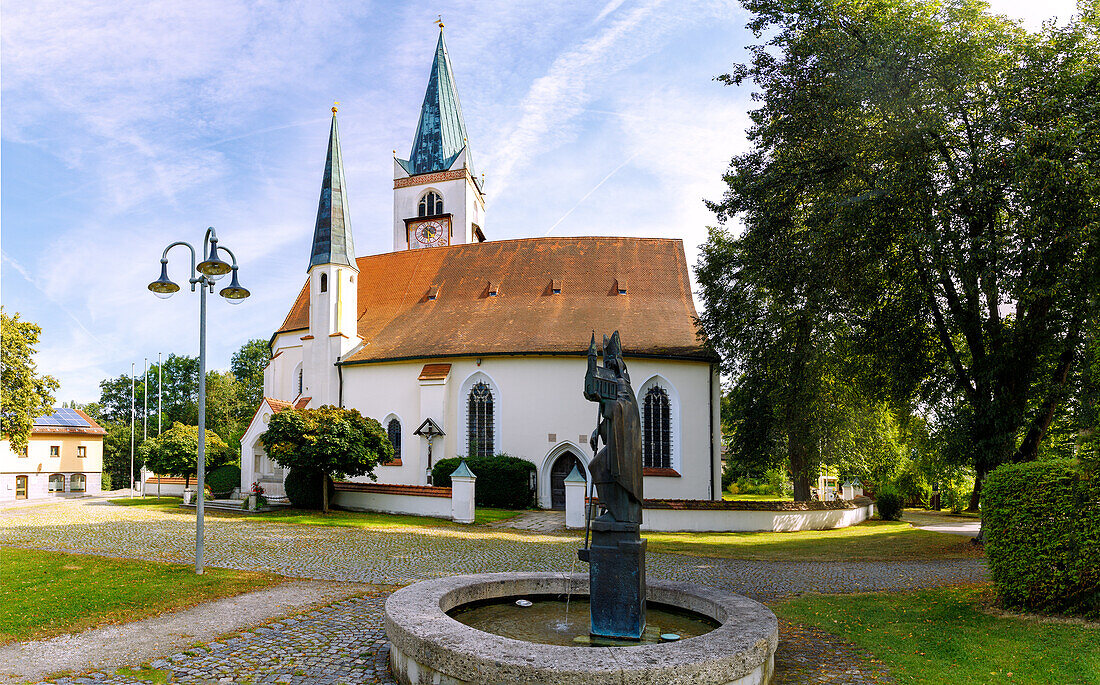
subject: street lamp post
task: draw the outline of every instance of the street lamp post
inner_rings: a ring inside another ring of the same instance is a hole
[[[221,276],[232,271],[231,284],[218,293],[231,304],[238,304],[251,294],[248,290],[240,286],[237,277],[238,264],[234,253],[225,247],[219,248],[231,256],[232,264],[227,263],[218,256],[218,240],[214,228],[210,227],[205,234],[202,246],[203,260],[196,265],[196,249],[185,241],[173,242],[165,248],[160,259],[161,267],[161,277],[148,285],[148,289],[162,299],[168,298],[181,288],[167,276],[168,252],[175,246],[186,246],[191,252],[191,274],[189,282],[193,293],[198,285],[200,296],[198,406],[197,488],[196,547],[195,566],[196,574],[203,574],[205,441],[206,331],[207,289],[213,292],[214,283]]]

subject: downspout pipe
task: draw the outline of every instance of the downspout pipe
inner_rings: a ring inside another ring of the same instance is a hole
[[[709,407],[710,441],[710,451],[709,455],[710,469],[710,500],[720,499],[714,495],[717,491],[715,487],[715,464],[714,415],[714,380],[716,368],[713,363],[710,368],[708,401]]]

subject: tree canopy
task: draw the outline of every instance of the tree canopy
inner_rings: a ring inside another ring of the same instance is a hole
[[[185,477],[185,482],[189,485],[189,479],[197,474],[198,432],[197,426],[190,426],[177,422],[159,436],[145,441],[140,448],[140,455],[145,466],[158,475],[169,475]],[[212,430],[207,430],[205,436],[205,445],[204,462],[206,471],[231,461],[232,449]]]
[[[1034,459],[1072,390],[1100,300],[1100,63],[1096,0],[1081,3],[1079,17],[1031,33],[976,0],[938,2],[931,0],[744,0],[760,44],[751,47],[752,60],[719,78],[730,85],[754,82],[759,107],[751,112],[750,151],[735,158],[725,178],[729,191],[711,206],[722,222],[736,217],[744,223],[744,234],[712,229],[697,270],[704,303],[703,326],[739,384],[757,383],[785,440],[793,471],[811,458],[827,428],[827,412],[816,402],[836,370],[870,398],[886,400],[903,413],[919,408],[962,439],[953,442],[977,471],[976,503],[983,474],[1003,461]]]
[[[41,330],[38,325],[21,319],[19,313],[9,316],[0,306],[0,339],[2,343],[2,356],[0,360],[0,418],[3,434],[8,438],[11,449],[18,453],[26,446],[36,417],[52,413],[54,400],[53,393],[58,387],[58,382],[51,376],[39,373],[34,358]]]
[[[369,475],[374,478],[373,470],[378,463],[393,460],[393,447],[380,423],[372,418],[365,417],[356,410],[323,405],[319,409],[284,410],[274,414],[260,440],[269,456],[281,466],[293,469],[299,468],[318,472],[327,476],[340,475],[352,476]],[[328,510],[327,478],[321,478],[324,510]]]

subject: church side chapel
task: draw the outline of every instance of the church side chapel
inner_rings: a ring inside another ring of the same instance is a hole
[[[356,256],[335,106],[305,284],[270,342],[272,358],[265,371],[264,398],[241,442],[242,491],[258,480],[271,495],[282,495],[283,470],[266,456],[259,438],[272,414],[289,408],[350,407],[381,422],[395,448],[396,460],[375,469],[378,484],[429,486],[431,464],[446,457],[506,454],[531,461],[536,467],[536,500],[542,508],[565,508],[565,479],[575,466],[584,475],[593,456],[588,442],[597,418],[582,393],[592,332],[618,330],[642,416],[644,491],[649,498],[721,499],[718,360],[699,341],[683,243],[675,238],[584,237],[490,240],[482,181],[476,175],[442,24],[409,159],[394,158],[392,252]],[[430,444],[420,428],[430,422],[444,433]]]

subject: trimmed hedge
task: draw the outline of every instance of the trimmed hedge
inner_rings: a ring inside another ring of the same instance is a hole
[[[904,497],[895,489],[891,487],[884,487],[876,494],[876,509],[883,520],[899,520],[904,511]]]
[[[527,460],[502,454],[489,457],[474,457],[466,459],[467,465],[477,478],[475,489],[475,503],[480,506],[514,509],[523,509],[532,506],[534,502],[534,494],[530,487],[530,473],[536,470],[535,465]],[[450,475],[460,464],[461,458],[449,458],[438,461],[434,466],[432,472],[432,484],[438,486],[451,487]]]
[[[215,468],[204,476],[205,484],[215,496],[228,496],[233,490],[241,485],[241,472],[239,466],[228,464]]]
[[[284,484],[286,495],[294,507],[302,509],[320,510],[323,506],[323,502],[320,479],[323,475],[318,470],[294,468],[286,476]],[[329,492],[329,505],[331,509],[335,495],[335,487],[331,478],[325,475]]]
[[[1100,484],[1082,472],[1074,460],[1052,460],[1000,466],[987,477],[982,493],[985,546],[990,571],[1002,602],[1007,606],[1038,612],[1080,613],[1089,616],[1100,616]]]

